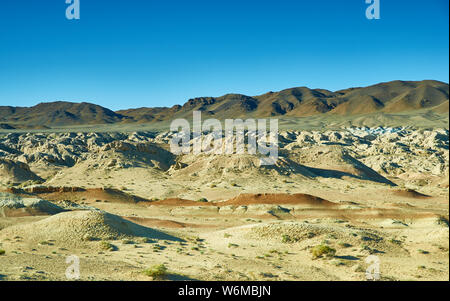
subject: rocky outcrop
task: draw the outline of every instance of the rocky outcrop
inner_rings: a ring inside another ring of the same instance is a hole
[[[14,183],[30,181],[42,181],[42,179],[30,170],[29,166],[25,163],[11,160],[2,158],[0,158],[0,182],[7,183]]]

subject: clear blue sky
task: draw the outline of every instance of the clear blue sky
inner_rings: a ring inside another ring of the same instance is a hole
[[[66,0],[0,0],[0,105],[29,106],[39,103],[59,100],[92,102],[115,110],[143,106],[170,106],[183,103],[190,98],[200,96],[218,96],[228,93],[255,95],[297,86],[334,90],[398,79],[405,80],[433,79],[448,82],[449,70],[449,13],[448,0],[381,0],[381,20],[367,20],[365,16],[365,0],[322,0],[318,1],[278,0],[81,0],[81,20],[70,21],[65,18]]]

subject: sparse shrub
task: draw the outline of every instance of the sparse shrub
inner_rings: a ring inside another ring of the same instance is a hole
[[[141,242],[144,243],[154,243],[155,241],[149,238],[145,237],[141,239]]]
[[[394,244],[401,245],[402,243],[402,241],[394,239],[390,239],[390,242]]]
[[[228,248],[236,247],[234,248],[239,247],[239,245],[231,243],[229,243],[228,246]]]
[[[424,179],[420,179],[416,181],[416,185],[419,186],[424,186],[428,185],[428,181]]]
[[[380,251],[374,248],[372,248],[366,245],[362,245],[361,247],[361,251],[366,251],[370,254],[373,254],[382,253],[382,251]]]
[[[436,221],[437,224],[440,225],[444,226],[449,227],[449,221],[446,217],[442,216],[439,216]]]
[[[347,263],[341,260],[338,260],[331,263],[334,265],[337,266],[346,266],[347,264]]]
[[[6,251],[2,249],[0,249],[0,256],[3,255],[5,255]]]
[[[267,278],[277,278],[280,276],[270,273],[265,273],[261,272],[259,275],[262,277]]]
[[[135,244],[135,242],[131,240],[125,239],[121,241],[123,242],[121,243],[126,244]]]
[[[343,220],[337,219],[339,220],[335,220],[334,222],[339,224],[346,223],[349,221]]]
[[[361,265],[359,264],[355,266],[354,271],[356,272],[361,272],[359,273],[364,272],[366,271],[364,267]]]
[[[449,249],[443,246],[437,246],[440,251],[444,252],[448,252],[449,250]]]
[[[224,236],[224,238],[229,238],[233,236],[227,233],[225,233]]]
[[[307,236],[308,239],[315,238],[313,237],[317,236],[317,234],[313,232],[308,232],[306,236]]]
[[[200,198],[200,199],[196,201],[198,202],[207,202],[209,201],[205,198]]]
[[[55,245],[51,242],[47,241],[42,241],[38,243],[41,245],[46,245],[50,246]]]
[[[143,273],[147,276],[151,277],[155,279],[162,279],[166,277],[168,273],[168,271],[167,267],[163,264],[159,265],[156,265],[148,269],[143,271]]]
[[[343,242],[339,242],[341,243],[338,243],[338,245],[344,248],[348,248],[352,246],[351,244]]]
[[[426,254],[424,255],[429,254],[429,252],[421,249],[418,249],[418,252],[422,254]]]
[[[83,241],[97,241],[98,239],[98,238],[87,235],[83,237]]]
[[[291,237],[288,235],[284,234],[283,236],[282,234],[282,243],[291,243],[292,241]]]
[[[101,241],[100,243],[100,247],[102,250],[109,251],[114,251],[118,248],[117,247],[110,243],[106,241]]]
[[[239,186],[235,183],[232,183],[231,186],[235,187]]]
[[[336,250],[326,245],[317,245],[311,249],[311,253],[312,253],[314,259],[317,258],[319,258],[323,256],[330,257],[334,257]]]
[[[337,239],[337,236],[335,234],[331,233],[327,235],[327,238],[330,239]]]

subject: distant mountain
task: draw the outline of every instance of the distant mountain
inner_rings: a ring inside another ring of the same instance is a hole
[[[54,102],[50,103],[41,103],[32,107],[20,107],[0,106],[0,122],[5,128],[48,127],[90,124],[127,123],[151,123],[170,120],[177,118],[188,118],[192,116],[192,111],[201,110],[205,117],[213,117],[219,119],[234,118],[283,116],[300,117],[312,116],[321,114],[351,116],[377,112],[392,113],[404,112],[428,109],[436,113],[449,113],[449,84],[437,81],[427,80],[424,81],[395,81],[378,84],[366,87],[351,88],[334,92],[322,89],[310,89],[306,87],[300,87],[283,90],[279,92],[271,92],[257,96],[249,96],[238,94],[229,94],[219,97],[201,97],[188,100],[184,105],[177,105],[170,108],[163,107],[155,108],[143,108],[123,110],[115,112],[97,105],[86,103]]]
[[[32,107],[0,107],[0,122],[8,125],[15,128],[17,124],[20,127],[57,126],[73,125],[114,123],[124,121],[126,117],[100,106],[88,103],[53,102],[49,103],[41,103]]]
[[[436,81],[422,81],[418,82],[406,81],[393,81],[367,87],[353,88],[333,92],[322,89],[310,89],[306,87],[300,87],[283,90],[279,92],[271,92],[254,97],[237,94],[229,94],[219,97],[201,97],[188,100],[183,106],[175,106],[171,108],[141,109],[118,111],[117,113],[131,118],[135,121],[144,119],[148,121],[158,121],[191,116],[194,110],[202,111],[204,115],[220,119],[231,118],[258,117],[285,116],[302,117],[322,114],[357,115],[378,112],[391,113],[413,111],[423,109],[431,109],[438,113],[448,113],[449,95],[449,84]]]

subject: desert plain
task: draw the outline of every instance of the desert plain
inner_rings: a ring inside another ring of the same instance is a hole
[[[69,280],[66,274],[75,255],[79,260],[79,280],[264,280],[271,281],[330,280],[367,280],[367,272],[377,272],[380,280],[449,280],[449,165],[448,86],[446,100],[437,110],[424,108],[413,113],[376,112],[345,117],[330,115],[298,117],[280,116],[278,139],[279,158],[274,165],[260,166],[258,154],[192,154],[176,155],[171,152],[170,141],[174,134],[164,122],[128,124],[79,125],[27,129],[12,127],[0,130],[0,280]]]

